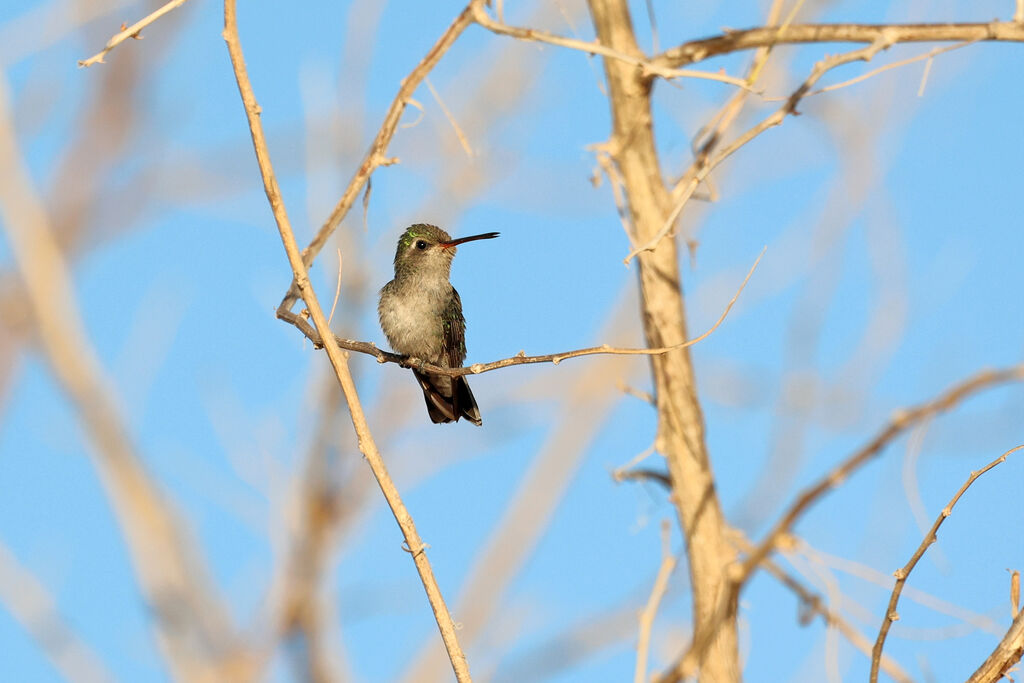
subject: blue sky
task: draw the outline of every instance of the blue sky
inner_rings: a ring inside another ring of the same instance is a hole
[[[692,334],[711,326],[764,246],[764,260],[723,327],[692,349],[719,491],[728,519],[756,537],[796,493],[873,435],[895,409],[929,398],[980,369],[1020,363],[1024,337],[1021,211],[1020,46],[979,44],[937,57],[919,97],[923,61],[803,103],[801,113],[748,145],[714,175],[719,201],[688,206],[680,229],[700,245],[683,270]],[[90,96],[121,59],[145,69],[134,90],[141,112],[113,169],[97,171],[103,200],[86,219],[86,246],[70,256],[80,310],[146,466],[176,503],[241,628],[255,630],[288,527],[287,497],[316,429],[327,360],[272,314],[291,277],[261,186],[223,40],[220,4],[195,0],[85,71],[75,65],[148,9],[128,3],[53,41],[24,39],[57,27],[39,8],[67,14],[72,4],[13,1],[0,6],[0,51],[26,160],[41,195],[47,199]],[[342,249],[342,299],[333,322],[339,333],[384,344],[375,319],[376,290],[389,279],[395,240],[409,222],[435,222],[456,236],[499,230],[502,238],[461,248],[452,273],[468,318],[468,363],[610,343],[640,346],[633,266],[607,183],[591,184],[596,163],[588,146],[608,138],[609,118],[600,63],[576,52],[520,43],[471,27],[429,77],[477,153],[467,159],[434,97],[424,86],[391,144],[401,163],[376,172],[365,223],[359,202],[312,270],[322,302],[333,297]],[[557,501],[520,556],[521,568],[497,598],[495,617],[467,650],[478,678],[516,681],[551,640],[589,623],[610,642],[579,659],[563,644],[555,660],[570,664],[545,681],[621,681],[632,677],[636,622],[660,560],[659,521],[676,519],[663,491],[652,485],[614,482],[608,473],[651,445],[656,421],[649,407],[616,387],[651,388],[645,361],[584,359],[492,372],[471,379],[486,425],[430,425],[409,372],[356,355],[350,361],[374,431],[424,540],[443,592],[453,606],[504,514],[530,472],[552,472],[526,499]],[[128,558],[78,420],[34,344],[3,349],[9,374],[0,402],[0,542],[47,588],[66,620],[118,681],[168,681]],[[292,221],[301,242],[308,241],[344,188],[403,78],[462,7],[455,2],[241,4],[241,38]],[[986,393],[935,419],[916,441],[902,439],[813,510],[795,530],[824,556],[796,561],[821,592],[833,578],[846,597],[843,611],[872,640],[889,591],[867,579],[869,567],[885,577],[906,561],[921,538],[904,481],[912,472],[929,523],[970,472],[1023,441],[1024,391],[1010,386]],[[979,616],[974,625],[905,597],[886,649],[918,680],[963,680],[1000,637],[976,624],[1009,625],[1008,568],[1024,568],[1019,493],[1024,467],[1020,453],[974,484],[909,582],[910,586]],[[357,681],[398,680],[424,643],[438,645],[432,618],[394,521],[376,494],[347,529],[326,582],[334,650]],[[834,667],[821,622],[800,628],[793,595],[762,575],[743,594],[741,632],[749,681],[864,679],[868,660],[843,642]],[[670,175],[686,168],[692,136],[731,92],[724,84],[689,81],[657,87],[654,121],[664,168]],[[1013,14],[1010,2],[807,4],[798,17],[825,21],[983,21]],[[763,3],[655,4],[660,46],[759,23]],[[0,604],[0,681],[61,681],[42,649]],[[650,667],[659,671],[684,646],[689,620],[686,571],[679,569],[656,624]],[[572,27],[554,6],[506,3],[508,21],[593,37],[581,3],[565,2]],[[764,80],[769,95],[786,94],[830,46],[779,49]],[[371,483],[339,411],[331,438],[347,475]],[[829,76],[832,83],[929,48],[908,45]],[[742,54],[701,65],[739,74],[749,56]],[[641,2],[633,12],[645,50],[653,44]],[[268,679],[293,680],[287,658],[279,654]],[[778,106],[764,102],[740,119],[748,127]],[[0,236],[4,273],[14,266]]]

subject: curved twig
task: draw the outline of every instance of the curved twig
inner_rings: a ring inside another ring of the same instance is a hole
[[[942,510],[912,556],[905,565],[893,574],[896,578],[881,626],[872,651],[870,683],[877,683],[880,662],[885,641],[892,624],[899,618],[896,610],[901,593],[909,575],[930,546],[937,541],[937,530],[951,514],[953,508],[971,485],[984,474],[1005,461],[1009,455],[1024,448],[1024,443],[1009,450],[979,470],[973,471],[965,482]]]
[[[427,363],[418,358],[396,354],[381,350],[373,343],[334,337],[335,343],[341,348],[373,356],[381,363],[396,363],[404,367],[411,367],[436,375],[453,377],[487,372],[510,366],[543,363],[557,364],[571,358],[592,355],[632,355],[655,356],[686,348],[706,339],[722,324],[752,276],[765,252],[764,247],[737,290],[718,319],[707,331],[697,337],[671,346],[655,348],[619,348],[604,344],[599,346],[542,355],[528,356],[521,352],[515,356],[495,361],[456,368],[445,368]],[[306,319],[305,315],[279,310],[277,314],[279,318],[290,323],[300,330],[318,349],[323,347],[322,337]]]

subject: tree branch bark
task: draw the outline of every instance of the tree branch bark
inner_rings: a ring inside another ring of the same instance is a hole
[[[706,449],[702,411],[698,400],[694,375],[688,350],[682,349],[650,358],[659,411],[657,450],[665,456],[672,481],[674,502],[688,548],[687,556],[693,590],[695,631],[714,617],[716,602],[724,587],[725,567],[735,559],[735,552],[726,539],[725,526]],[[638,68],[619,59],[604,58],[614,128],[607,149],[622,177],[635,242],[647,242],[657,234],[672,208],[672,199],[661,175],[652,126],[650,79]],[[642,315],[647,346],[660,348],[677,344],[688,338],[676,242],[668,238],[638,257]],[[626,0],[588,0],[599,41],[617,52],[640,57]],[[721,683],[740,680],[735,616],[730,616],[717,632],[702,662],[700,677],[706,683]]]
[[[1014,22],[994,22],[984,23],[910,24],[800,24],[783,27],[762,27],[739,31],[727,31],[721,35],[688,42],[664,52],[651,60],[656,69],[679,68],[717,56],[744,50],[787,44],[828,43],[874,43],[880,41],[890,44],[916,42],[993,41],[1024,42],[1024,25]]]

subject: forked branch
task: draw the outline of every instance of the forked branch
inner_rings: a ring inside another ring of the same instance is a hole
[[[406,547],[412,557],[426,592],[458,682],[469,683],[471,679],[466,659],[458,642],[455,626],[436,581],[422,541],[379,452],[370,430],[345,356],[329,331],[328,323],[308,276],[308,269],[297,244],[270,159],[260,117],[260,109],[248,77],[238,33],[235,0],[224,0],[225,27],[223,33],[244,107],[263,183],[293,274],[295,289],[307,306],[317,332],[325,342],[323,347],[329,358],[345,397],[359,445],[405,538]]]
[[[961,487],[942,510],[925,536],[907,563],[894,574],[896,578],[881,626],[872,651],[872,659],[870,677],[870,683],[876,683],[878,679],[879,666],[885,641],[892,624],[899,618],[896,610],[900,596],[910,574],[930,546],[937,541],[937,530],[951,514],[954,506],[975,481],[987,472],[1005,461],[1009,455],[1024,448],[1023,444],[1009,450],[979,470],[973,471]]]

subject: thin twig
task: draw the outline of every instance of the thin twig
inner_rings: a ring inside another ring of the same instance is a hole
[[[1013,570],[1011,573],[1011,617],[1015,619],[1020,611],[1020,570]]]
[[[0,74],[0,179],[0,223],[6,227],[7,241],[24,282],[29,307],[36,326],[38,342],[56,380],[74,406],[94,452],[95,465],[106,490],[129,551],[143,596],[154,614],[165,656],[177,678],[189,680],[234,680],[221,668],[225,659],[239,654],[232,623],[206,580],[206,573],[173,509],[143,465],[86,329],[78,308],[71,277],[46,210],[36,192],[17,146],[11,113],[7,100],[7,85]]]
[[[1021,23],[992,21],[988,23],[852,24],[796,24],[784,28],[764,27],[735,31],[727,31],[723,34],[689,42],[670,49],[650,60],[656,68],[677,68],[700,62],[716,56],[750,49],[791,44],[824,43],[873,43],[881,40],[890,44],[920,42],[989,41],[1024,42],[1024,27]]]
[[[658,232],[643,244],[633,249],[623,260],[627,264],[640,253],[654,250],[663,239],[672,235],[679,215],[708,174],[738,150],[769,129],[781,124],[787,116],[796,114],[798,105],[810,92],[813,85],[832,69],[854,61],[869,61],[880,51],[888,48],[891,44],[880,38],[878,42],[846,53],[826,57],[816,63],[810,74],[776,111],[742,134],[713,157],[706,155],[699,157],[694,168],[682,179],[672,193],[675,204]]]
[[[545,355],[527,356],[522,352],[512,357],[486,363],[478,363],[463,367],[447,368],[429,364],[415,357],[404,356],[384,351],[372,343],[346,339],[332,336],[336,344],[341,348],[374,356],[379,363],[391,362],[435,375],[452,377],[483,373],[510,366],[543,363],[552,363],[556,365],[567,359],[591,355],[633,355],[656,356],[686,348],[706,339],[722,324],[753,274],[765,252],[765,247],[754,262],[740,286],[716,322],[709,329],[699,336],[672,346],[656,348],[621,348],[604,345]],[[278,310],[278,317],[294,325],[318,348],[323,346],[322,338],[318,331],[306,321],[302,315]]]
[[[744,559],[742,563],[731,568],[729,586],[720,597],[713,617],[705,628],[695,633],[691,645],[675,664],[658,679],[659,683],[675,683],[687,676],[702,657],[717,631],[735,608],[740,592],[761,563],[789,533],[795,523],[822,497],[842,484],[850,475],[879,454],[895,439],[909,429],[932,416],[949,410],[973,394],[1000,384],[1024,380],[1024,364],[998,370],[981,372],[955,385],[935,399],[897,412],[886,426],[870,441],[813,484],[802,491],[764,538]]]
[[[329,216],[312,240],[302,252],[303,263],[308,268],[333,232],[347,214],[359,193],[377,168],[397,163],[396,159],[387,157],[387,150],[406,106],[419,85],[468,26],[473,22],[471,8],[469,5],[460,13],[411,72],[402,80],[399,90],[394,98],[374,139],[351,180]],[[299,296],[294,280],[278,309],[278,317],[284,319]]]
[[[862,633],[838,612],[833,610],[823,599],[821,595],[813,591],[771,558],[765,558],[761,565],[768,573],[793,592],[799,599],[802,612],[819,615],[827,625],[834,628],[867,657],[871,658],[871,643]],[[899,664],[887,655],[882,655],[881,667],[898,683],[911,683],[911,677]],[[736,545],[744,552],[749,552],[754,545],[737,529],[735,535]],[[801,624],[808,623],[811,619],[805,616],[801,620]]]
[[[669,579],[676,565],[676,559],[671,551],[670,534],[670,526],[668,520],[662,520],[662,560],[648,600],[639,618],[639,629],[636,661],[634,675],[634,683],[646,683],[647,662],[650,642],[650,635],[658,608],[667,588]]]
[[[987,472],[1005,461],[1009,455],[1024,448],[1023,444],[1009,450],[979,470],[971,472],[968,478],[943,509],[907,563],[894,574],[896,579],[877,638],[873,647],[870,677],[870,683],[877,683],[879,668],[879,663],[886,638],[893,622],[899,618],[896,610],[902,590],[910,574],[929,547],[936,542],[938,529],[951,514],[954,506],[975,481]]]
[[[940,48],[935,48],[926,53],[887,64],[842,82],[829,85],[813,91],[807,95],[812,96],[840,89],[861,82],[886,71],[904,66],[924,60],[931,60],[938,55],[975,44],[978,41],[967,41]],[[774,98],[764,98],[769,102]],[[919,96],[922,91],[919,87]]]
[[[164,5],[136,23],[120,31],[111,38],[100,52],[89,58],[78,62],[79,67],[89,67],[97,63],[102,63],[106,55],[120,44],[130,38],[139,38],[140,31],[148,26],[164,15],[184,4],[188,0],[171,0]]]
[[[676,78],[690,78],[717,81],[738,87],[745,90],[751,90],[746,80],[721,73],[674,68],[654,63],[641,55],[637,56],[627,54],[606,46],[596,41],[589,42],[557,35],[538,29],[511,26],[492,19],[486,12],[484,0],[473,0],[474,19],[480,26],[497,34],[509,36],[519,40],[544,43],[583,52],[589,55],[599,55],[634,65],[643,69],[644,73],[650,77],[657,76],[670,80]]]
[[[343,260],[341,250],[339,247],[337,250],[338,262],[338,268],[336,289],[330,312],[327,319],[327,324],[329,326],[333,318],[340,295],[342,278]]]
[[[34,574],[21,564],[6,545],[0,544],[0,601],[8,611],[38,643],[39,647],[66,680],[78,683],[110,683],[116,680],[97,653],[83,640],[62,615],[55,599],[47,588]]]
[[[473,149],[464,133],[452,113],[448,108],[428,77],[424,77],[424,82],[450,124],[455,134],[467,157],[471,158],[475,155]]]
[[[238,33],[235,0],[224,0],[225,25],[223,34],[229,53],[252,137],[255,152],[266,192],[293,274],[295,286],[310,312],[316,329],[326,341],[324,347],[345,396],[360,450],[366,458],[388,504],[404,536],[406,548],[412,557],[426,592],[456,677],[459,683],[468,683],[471,679],[466,659],[458,642],[455,625],[444,602],[425,551],[426,546],[422,541],[378,450],[366,420],[346,358],[330,332],[325,316],[309,280],[307,266],[297,244],[272,167],[260,118],[260,109],[248,77]]]

